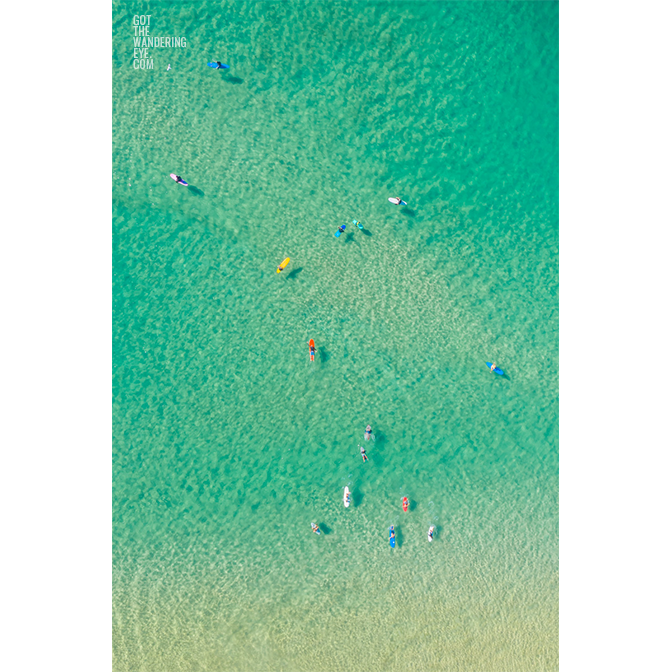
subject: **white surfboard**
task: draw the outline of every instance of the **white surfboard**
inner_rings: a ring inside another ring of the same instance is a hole
[[[433,541],[433,533],[435,529],[435,526],[432,525],[429,529],[428,532],[428,541],[431,542]]]
[[[350,503],[350,492],[348,486],[346,486],[344,492],[344,496],[343,498],[345,508],[349,507]]]
[[[175,174],[170,174],[170,176],[175,182],[184,186],[188,186],[188,182],[187,184],[186,181],[182,180],[178,180],[178,176]]]
[[[407,203],[399,198],[397,197],[388,197],[388,201],[396,205],[407,205]]]

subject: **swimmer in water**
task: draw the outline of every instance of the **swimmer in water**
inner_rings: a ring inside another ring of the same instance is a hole
[[[365,438],[365,440],[370,440],[369,439],[371,436],[372,429],[370,425],[367,425],[364,436]]]
[[[360,447],[360,453],[363,459],[363,463],[364,462],[368,461],[368,458],[366,454],[365,449],[364,447]]]

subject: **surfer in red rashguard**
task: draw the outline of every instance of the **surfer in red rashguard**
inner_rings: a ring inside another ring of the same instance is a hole
[[[315,343],[313,339],[310,339],[309,344],[310,361],[314,361],[315,357]]]
[[[402,503],[403,511],[405,512],[408,510],[409,502],[408,498],[406,497],[404,497],[402,501]]]

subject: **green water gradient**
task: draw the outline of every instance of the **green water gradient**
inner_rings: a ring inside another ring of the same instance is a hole
[[[558,4],[549,2],[113,2],[113,414],[113,650],[115,671],[417,670],[496,671],[556,670],[558,659]],[[187,48],[153,49],[154,70],[132,69],[134,14],[152,14],[151,35],[186,36]],[[374,427],[365,465],[358,454],[368,423]],[[353,490],[353,506],[342,507],[344,485]],[[212,59],[231,65],[225,73],[205,66]],[[397,548],[386,541],[390,524],[397,526]],[[489,373],[486,360],[502,366],[505,378]],[[316,362],[309,362],[307,339],[317,342]],[[167,175],[178,172],[191,186],[177,186]],[[386,200],[398,194],[409,204],[398,208]],[[274,269],[288,255],[292,262],[281,275]],[[425,538],[430,523],[438,528],[433,544]],[[322,536],[311,534],[310,521],[322,525]],[[400,508],[403,495],[412,501],[407,514]],[[340,240],[333,235],[340,223],[348,226]]]

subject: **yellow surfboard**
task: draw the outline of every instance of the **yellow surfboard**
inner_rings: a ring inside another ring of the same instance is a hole
[[[290,259],[288,256],[287,258],[283,260],[277,269],[277,271],[275,272],[279,273],[287,266],[290,261]]]

